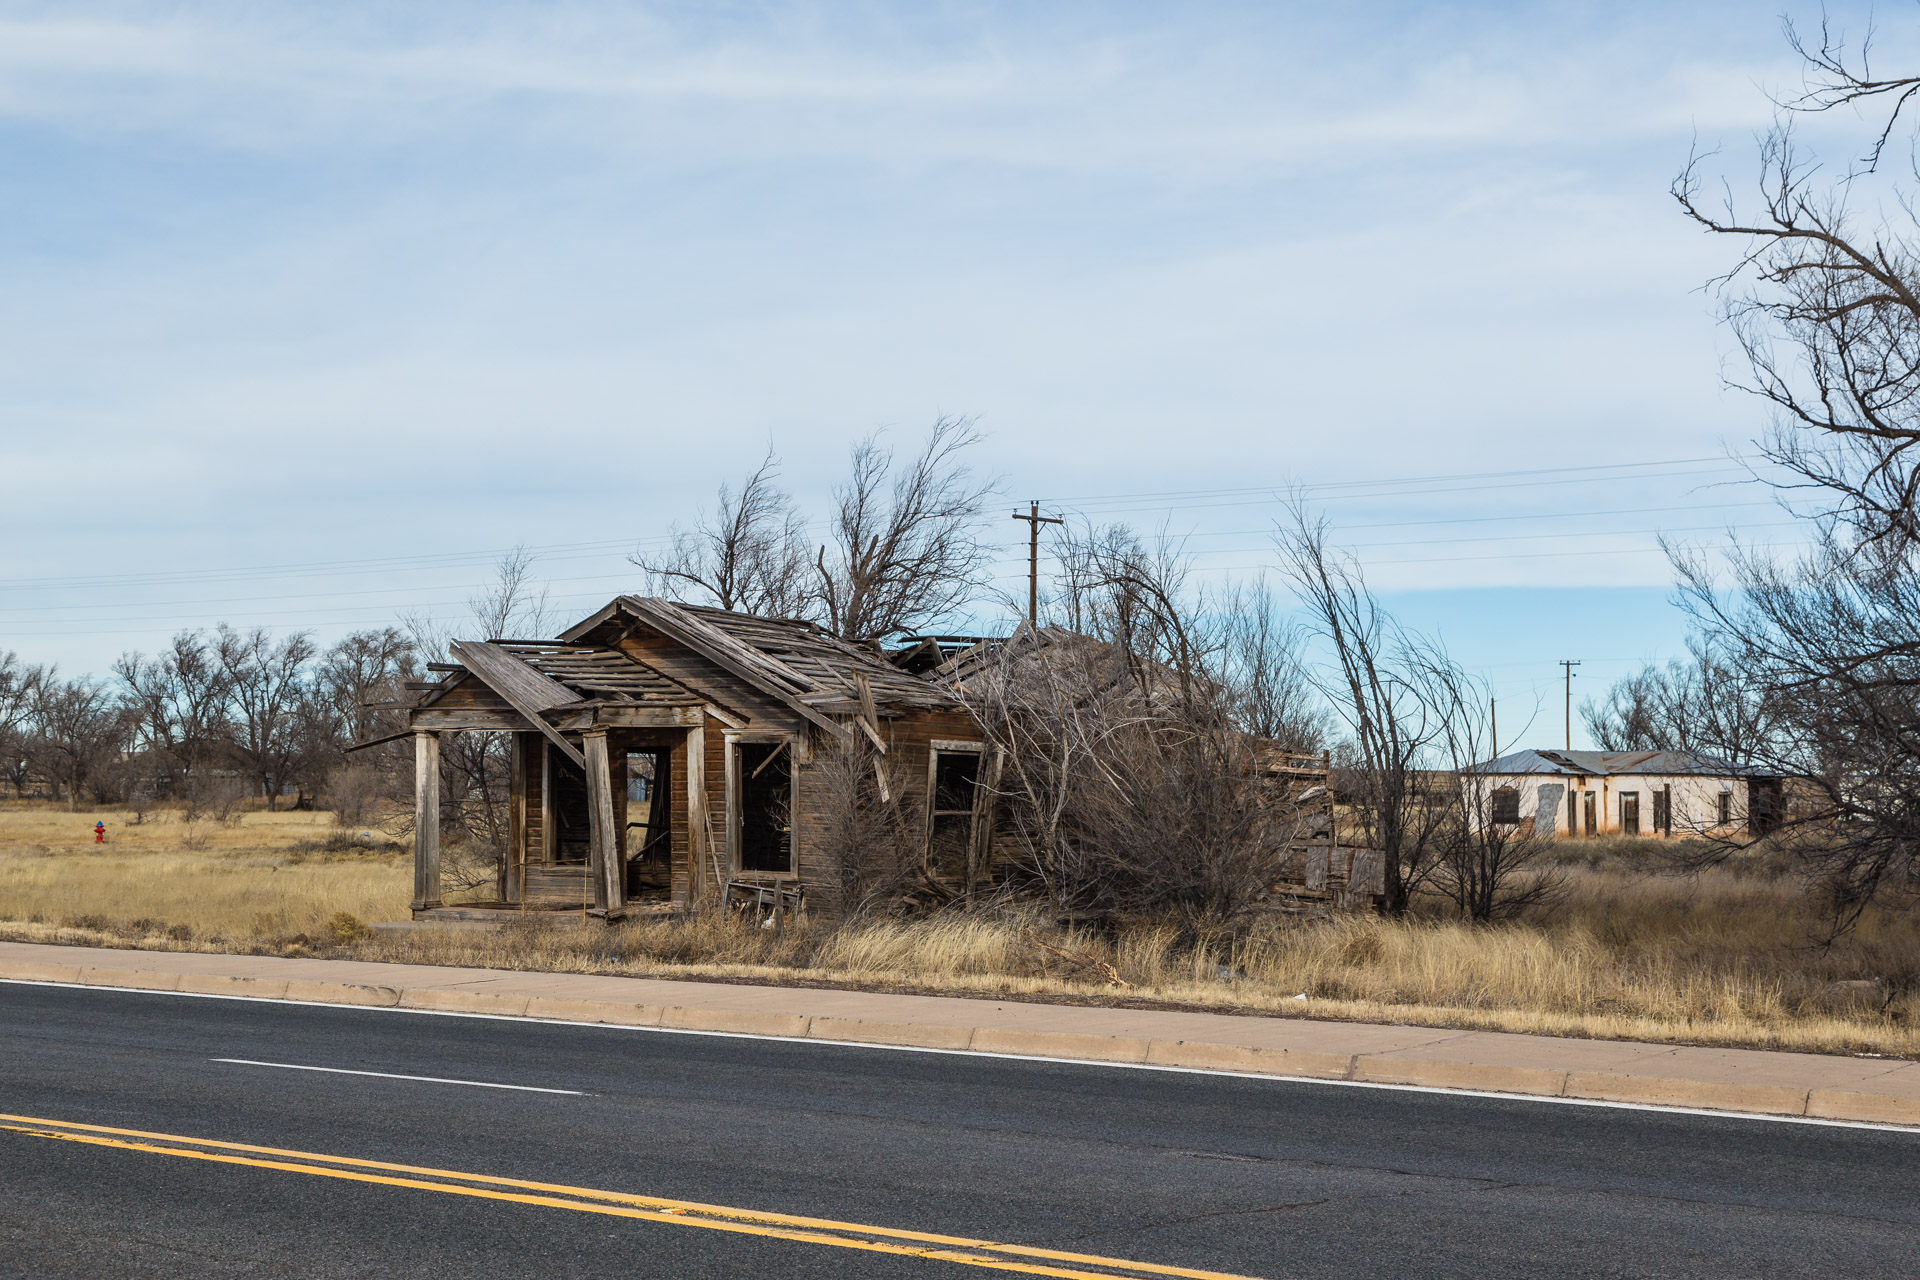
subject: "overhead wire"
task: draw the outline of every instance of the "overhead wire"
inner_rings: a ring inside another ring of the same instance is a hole
[[[1057,508],[1115,515],[1125,509],[1115,504],[1160,499],[1159,511],[1271,504],[1292,493],[1311,495],[1316,504],[1494,491],[1553,482],[1568,485],[1728,474],[1745,460],[1729,456],[1324,482],[1294,486],[1262,485],[1098,495],[1049,502]],[[669,545],[673,534],[649,537],[585,540],[400,555],[163,571],[3,579],[0,588],[12,593],[173,587],[245,582],[436,573],[499,562],[500,558],[522,550],[541,563],[596,560]],[[1543,523],[1636,514],[1750,508],[1767,502],[1733,502],[1444,517],[1336,525],[1341,530],[1413,528],[1458,524]],[[378,608],[370,598],[405,589],[393,582],[383,587],[153,601],[169,609],[192,605],[240,605],[295,600],[357,600],[331,607],[272,611],[278,616],[316,617]],[[0,607],[9,628],[195,620],[196,615],[180,614],[83,618],[51,616],[126,609],[131,601],[13,604]],[[1643,536],[1663,529],[1600,529],[1552,533],[1516,531],[1442,540],[1422,539],[1349,544],[1354,551],[1408,546],[1459,545],[1576,537],[1599,539]],[[1656,548],[1611,547],[1562,551],[1399,559],[1365,557],[1367,564],[1383,566],[1655,553]],[[535,586],[626,579],[632,571],[625,569],[544,579]],[[393,607],[431,609],[462,606],[465,600],[412,597]],[[1184,537],[1200,540],[1263,533],[1263,529],[1195,530]],[[439,582],[424,586],[420,594],[484,590],[486,582],[463,587]],[[1209,547],[1194,554],[1207,558],[1262,549],[1254,547]],[[993,540],[988,549],[1009,554],[1025,547]],[[1267,566],[1206,566],[1208,573]],[[36,635],[104,634],[98,631],[32,632]],[[1701,532],[1701,526],[1667,532]]]

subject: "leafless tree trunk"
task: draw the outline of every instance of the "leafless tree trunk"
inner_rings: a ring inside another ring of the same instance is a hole
[[[902,467],[875,434],[853,448],[851,478],[836,490],[829,542],[816,556],[815,602],[829,630],[846,640],[864,641],[922,628],[968,604],[984,586],[983,571],[989,554],[978,537],[979,518],[996,485],[973,475],[962,455],[981,438],[969,419],[944,417],[937,420],[922,451]]]

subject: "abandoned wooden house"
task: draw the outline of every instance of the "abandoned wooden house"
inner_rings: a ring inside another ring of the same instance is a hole
[[[631,915],[726,903],[835,914],[874,871],[841,863],[849,780],[880,795],[909,866],[893,869],[937,896],[962,894],[1002,878],[1018,834],[996,799],[1002,763],[967,704],[965,675],[1005,642],[930,636],[889,651],[839,640],[808,621],[764,618],[652,598],[622,596],[552,640],[456,641],[403,711],[415,747],[414,918],[502,920],[534,912],[570,912],[611,923]],[[1362,909],[1377,891],[1378,868],[1336,839],[1325,757],[1266,752],[1261,790],[1302,814],[1289,848],[1275,850],[1274,910]],[[506,835],[488,893],[450,903],[441,885],[441,738],[458,732],[510,734]]]
[[[439,678],[405,709],[416,752],[415,918],[495,918],[527,911],[570,910],[612,922],[638,910],[742,899],[832,912],[841,892],[841,870],[827,840],[826,753],[861,740],[887,762],[881,787],[898,787],[898,809],[923,821],[928,874],[964,886],[988,867],[992,823],[981,815],[983,741],[959,697],[870,648],[841,641],[808,622],[767,619],[658,599],[622,596],[552,640],[455,641]],[[440,863],[440,737],[465,731],[512,734],[508,837],[490,900],[449,905],[443,899]]]

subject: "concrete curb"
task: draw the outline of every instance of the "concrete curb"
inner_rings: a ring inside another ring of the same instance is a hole
[[[1421,1057],[1411,1049],[1392,1054],[1344,1054],[1224,1043],[776,1013],[762,1011],[463,990],[457,987],[404,987],[0,961],[0,979],[138,990],[554,1020],[873,1045],[1198,1069],[1259,1076],[1297,1077],[1884,1124],[1920,1126],[1920,1098],[1856,1089],[1734,1082],[1620,1071],[1590,1071]]]

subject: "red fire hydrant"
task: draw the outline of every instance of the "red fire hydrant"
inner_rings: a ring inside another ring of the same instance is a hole
[[[97,821],[94,829],[95,839],[96,843],[104,843],[105,839],[106,829],[103,821]]]

